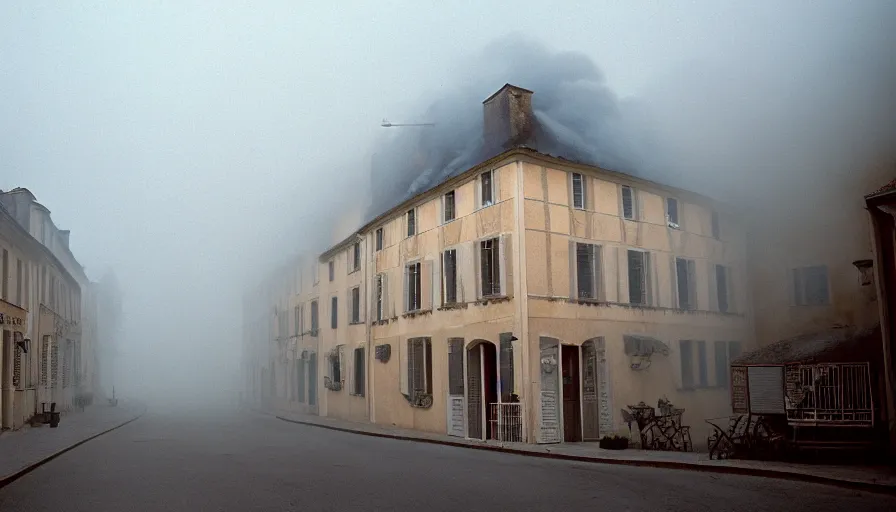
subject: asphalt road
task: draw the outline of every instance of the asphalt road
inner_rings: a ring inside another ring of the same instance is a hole
[[[220,411],[203,414],[151,409],[143,418],[62,455],[0,490],[0,512],[239,511],[265,510],[340,511],[408,510],[417,512],[534,510],[669,511],[828,511],[861,510],[867,512],[896,510],[896,497],[862,493],[832,487],[760,478],[569,462],[369,437],[282,422],[270,417]]]

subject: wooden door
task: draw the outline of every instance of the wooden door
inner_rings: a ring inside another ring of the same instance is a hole
[[[575,346],[562,346],[561,351],[562,380],[564,431],[564,442],[576,442],[581,441],[580,379],[579,364],[579,348]]]

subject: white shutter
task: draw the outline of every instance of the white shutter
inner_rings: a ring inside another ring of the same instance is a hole
[[[569,299],[578,299],[577,286],[577,263],[576,242],[572,240],[569,240],[568,244],[569,250],[568,258],[569,270]]]
[[[465,302],[472,302],[477,300],[477,270],[478,266],[475,260],[475,246],[476,242],[469,242],[457,246],[456,271],[457,272],[459,299]]]
[[[433,306],[433,262],[430,260],[424,260],[420,262],[420,274],[419,278],[421,281],[420,291],[421,289],[420,305],[420,309],[424,311],[432,310]]]
[[[408,342],[406,340],[397,342],[397,347],[399,363],[400,392],[406,396],[409,394],[408,371]]]
[[[475,300],[480,300],[483,295],[482,285],[481,252],[481,241],[474,241],[472,244],[472,252],[471,250],[473,267],[473,288],[475,291]]]
[[[514,290],[514,277],[512,235],[508,233],[500,237],[500,257],[499,259],[501,267],[500,272],[500,287],[501,295],[507,297],[512,297]]]
[[[340,372],[340,377],[344,386],[346,379],[345,351],[345,345],[338,347],[338,361]]]
[[[408,295],[409,281],[409,275],[407,263],[401,267],[402,277],[402,305],[400,309],[401,312],[404,313],[408,312],[409,294]]]
[[[367,315],[366,293],[364,293],[366,285],[366,281],[360,284],[359,287],[358,299],[359,303],[358,307],[359,315],[359,322],[366,323]]]
[[[381,297],[382,305],[382,316],[381,320],[391,319],[393,315],[393,308],[391,300],[392,295],[390,293],[390,282],[388,273],[380,274],[382,299]]]
[[[696,275],[696,265],[694,260],[687,260],[688,276],[688,281],[689,301],[690,309],[694,310],[698,309],[697,300]]]

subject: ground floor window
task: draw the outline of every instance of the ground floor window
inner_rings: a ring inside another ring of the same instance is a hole
[[[354,349],[354,361],[353,388],[352,393],[357,396],[365,396],[365,349],[362,347]]]
[[[428,407],[432,405],[432,361],[431,342],[430,338],[413,338],[408,340],[408,398],[413,406]]]

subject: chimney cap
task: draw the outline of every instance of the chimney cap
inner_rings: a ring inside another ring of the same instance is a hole
[[[505,83],[501,88],[483,101],[483,104],[487,103],[494,98],[500,94],[506,89],[510,89],[511,91],[525,93],[530,94],[534,94],[534,92],[530,90],[517,86],[513,85],[509,83]]]

